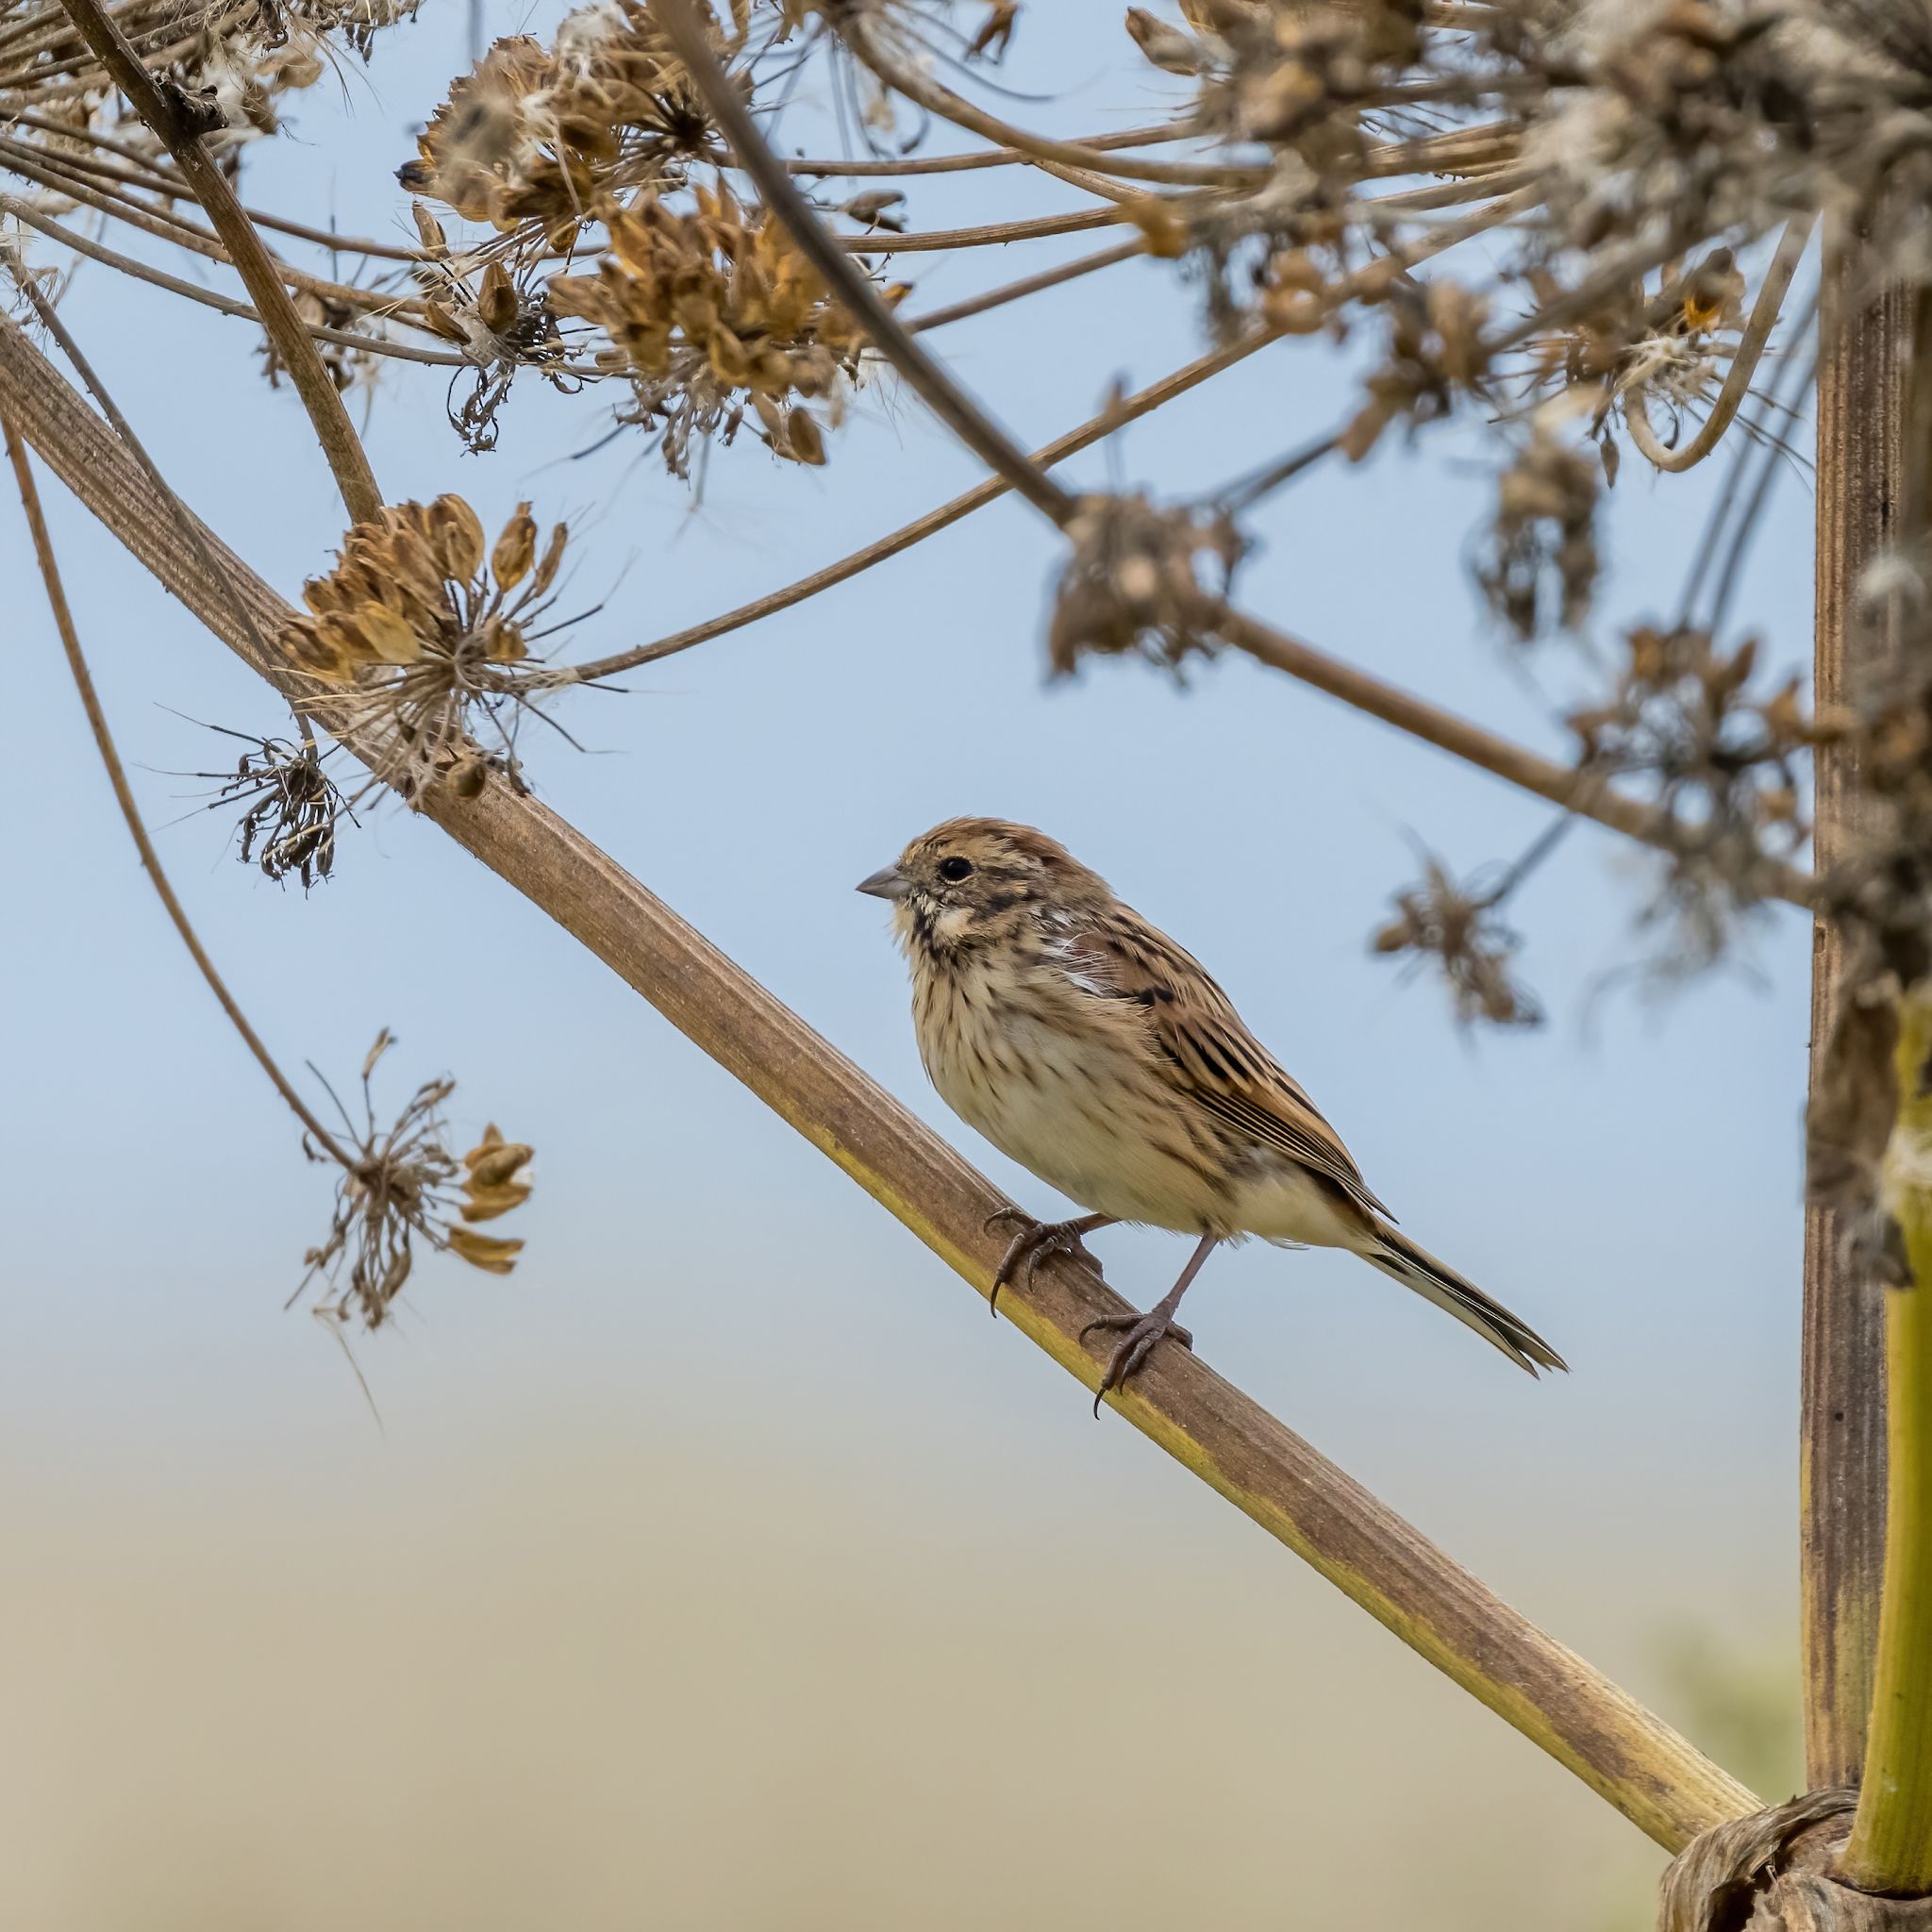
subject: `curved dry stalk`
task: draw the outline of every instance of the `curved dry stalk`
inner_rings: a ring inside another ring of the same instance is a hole
[[[210,217],[308,412],[353,523],[374,518],[382,507],[381,493],[341,399],[295,308],[275,264],[242,209],[230,184],[205,151],[200,134],[188,125],[99,0],[61,0],[70,20],[144,123],[169,149],[187,185]]]
[[[997,147],[962,154],[839,159],[790,159],[786,163],[789,173],[812,177],[890,177],[939,175],[1030,164],[1035,158],[1015,148]],[[1190,138],[1193,130],[1183,125],[1170,124],[1078,138],[1074,144],[1091,154],[1136,146],[1162,144]]]
[[[835,244],[848,253],[879,256],[991,246],[1085,231],[1124,223],[1130,218],[1118,206],[1029,218],[951,230],[860,236],[835,235]]]
[[[1116,1411],[1669,1850],[1714,1824],[1762,1808],[1758,1800],[1625,1693],[1522,1617],[1293,1433],[1186,1351],[1168,1351],[1108,1401]],[[1004,1246],[986,1227],[1002,1196],[958,1154],[597,848],[537,800],[492,783],[473,800],[432,787],[425,813],[602,958],[684,1033],[837,1163],[984,1297]],[[151,486],[11,322],[0,315],[0,407],[85,505],[219,636],[271,680],[286,686],[295,675],[279,659],[262,663]],[[1080,1340],[1084,1325],[1123,1307],[1094,1272],[1054,1257],[1027,1293],[1005,1298],[1014,1326],[1091,1390],[1105,1365]],[[230,553],[222,556],[236,592],[271,630],[292,613],[276,594]]]
[[[1705,458],[1719,443],[1741,406],[1815,225],[1815,216],[1803,216],[1788,222],[1718,395],[1691,441],[1679,450],[1668,449],[1657,440],[1648,415],[1645,383],[1637,381],[1624,394],[1625,420],[1640,453],[1657,469],[1673,474],[1685,472]]]
[[[49,606],[92,734],[124,819],[150,881],[184,945],[237,1033],[314,1143],[346,1171],[354,1164],[288,1079],[242,1009],[203,945],[167,875],[146,830],[121,761],[74,624],[26,453],[8,418],[0,414],[0,430],[17,484]]]
[[[1668,816],[1611,790],[1603,777],[1543,758],[1408,692],[1377,680],[1355,667],[1236,609],[1224,608],[1213,614],[1213,633],[1267,665],[1543,799],[1659,851],[1676,852],[1681,842]],[[1816,881],[1791,867],[1774,869],[1765,895],[1808,908],[1817,902]]]
[[[1100,148],[1038,136],[1007,123],[929,76],[911,69],[884,48],[861,8],[841,8],[834,28],[852,52],[881,82],[942,119],[1037,162],[1051,161],[1146,183],[1200,188],[1257,187],[1269,178],[1270,166],[1153,161],[1115,156]]]

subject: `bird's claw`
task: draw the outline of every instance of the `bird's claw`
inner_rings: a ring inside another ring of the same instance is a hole
[[[990,1311],[996,1319],[1000,1291],[1009,1285],[1030,1291],[1035,1272],[1041,1259],[1052,1254],[1061,1254],[1098,1266],[1082,1241],[1078,1222],[1041,1223],[1013,1206],[997,1210],[984,1224],[989,1233],[1003,1223],[1019,1223],[1019,1230],[1008,1245],[995,1272],[989,1298]]]
[[[1145,1314],[1131,1313],[1096,1318],[1083,1326],[1078,1339],[1083,1345],[1089,1335],[1100,1330],[1125,1330],[1124,1336],[1111,1355],[1095,1395],[1093,1408],[1096,1419],[1105,1394],[1122,1386],[1141,1366],[1160,1341],[1169,1337],[1191,1352],[1192,1333],[1158,1307]]]

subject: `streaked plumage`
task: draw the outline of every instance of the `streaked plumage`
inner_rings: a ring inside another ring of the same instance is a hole
[[[1172,1324],[1173,1307],[1213,1243],[1251,1235],[1280,1243],[1344,1247],[1454,1314],[1528,1371],[1564,1364],[1525,1324],[1397,1231],[1341,1140],[1301,1087],[1250,1033],[1222,990],[1191,956],[1115,897],[1107,883],[1041,831],[998,821],[958,818],[929,831],[859,889],[892,900],[895,929],[912,968],[914,1019],[922,1058],[941,1097],[994,1145],[1091,1212],[1083,1222],[1038,1228],[1016,1241],[1002,1274],[1108,1221],[1151,1224],[1201,1237],[1195,1257],[1174,1293],[1135,1325],[1116,1354],[1105,1387],[1125,1378]]]

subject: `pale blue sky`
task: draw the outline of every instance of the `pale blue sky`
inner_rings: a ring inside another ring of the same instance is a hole
[[[1605,970],[1636,957],[1644,876],[1609,838],[1581,827],[1519,897],[1524,973],[1552,1014],[1540,1034],[1460,1038],[1433,980],[1403,986],[1365,941],[1412,872],[1411,830],[1462,869],[1515,853],[1546,821],[1546,808],[1239,658],[1196,669],[1185,692],[1143,667],[1106,664],[1048,689],[1040,639],[1058,540],[1008,501],[834,593],[566,705],[563,720],[598,756],[528,741],[538,791],[1031,1207],[1055,1201],[949,1117],[923,1080],[883,911],[851,886],[936,819],[989,811],[1045,825],[1206,961],[1334,1120],[1407,1226],[1547,1334],[1576,1372],[1534,1384],[1441,1316],[1348,1258],[1256,1249],[1217,1257],[1189,1303],[1201,1353],[1531,1610],[1637,1669],[1619,1604],[1784,1625],[1792,1591],[1806,931],[1794,915],[1767,917],[1751,965],[1658,1002],[1592,991]],[[51,1481],[96,1499],[285,1491],[318,1509],[411,1485],[488,1444],[634,1420],[691,1461],[784,1465],[789,1485],[888,1512],[888,1493],[1070,1577],[1120,1538],[1265,1575],[1291,1627],[1321,1588],[1110,1417],[1091,1423],[1084,1397],[873,1204],[564,936],[429,827],[386,807],[343,841],[337,880],[307,899],[231,862],[223,815],[169,824],[159,845],[208,944],[275,1051],[347,1079],[380,1025],[398,1035],[384,1091],[448,1069],[458,1137],[492,1119],[540,1150],[524,1262],[507,1282],[443,1261],[422,1266],[398,1329],[358,1345],[386,1426],[379,1435],[327,1337],[281,1305],[327,1217],[327,1178],[213,1008],[145,887],[95,762],[13,516],[0,514],[14,732],[0,778],[8,1080],[0,1149],[8,1200],[0,1430],[16,1501]],[[460,489],[493,528],[521,496],[573,524],[574,593],[608,602],[571,646],[600,655],[794,578],[965,487],[974,465],[889,386],[864,394],[821,474],[774,464],[753,442],[716,455],[700,503],[625,441],[572,461],[604,428],[603,405],[522,379],[494,455],[466,457],[442,422],[443,373],[388,364],[368,448],[391,499]],[[1313,475],[1258,511],[1243,598],[1288,629],[1559,757],[1563,736],[1471,591],[1464,560],[1487,487],[1485,445],[1460,431]],[[63,311],[185,499],[284,591],[326,560],[340,510],[292,396],[258,380],[253,331],[87,268]],[[279,729],[276,702],[52,488],[49,507],[82,633],[151,824],[178,818],[227,746],[160,708],[247,731]],[[944,331],[937,341],[1003,421],[1035,443],[1198,352],[1200,315],[1168,269],[1133,264]],[[460,57],[461,9],[446,2],[296,110],[294,142],[250,154],[250,198],[381,235],[408,222],[390,174]],[[1298,341],[1274,348],[1066,471],[1195,492],[1330,426],[1349,403],[1344,362]],[[1606,619],[1672,608],[1715,471],[1655,484],[1632,455],[1614,495]],[[1060,126],[1141,120],[1177,84],[1124,59],[1105,72],[1072,25],[1036,8],[1023,22],[1024,84],[1073,87]],[[1780,666],[1808,656],[1808,490],[1791,476],[1775,501],[1739,613]],[[1074,205],[1071,190],[1006,174],[915,185],[913,225]],[[1184,1242],[1119,1231],[1095,1242],[1122,1291],[1146,1301],[1173,1279]],[[1058,258],[1047,242],[1001,260],[907,258],[924,303]],[[796,140],[831,140],[806,105]]]

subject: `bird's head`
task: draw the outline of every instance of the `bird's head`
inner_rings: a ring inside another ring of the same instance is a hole
[[[1047,835],[1031,827],[991,819],[963,818],[947,821],[911,841],[896,861],[861,882],[858,891],[892,902],[896,934],[907,948],[945,952],[1007,942],[1041,915],[1104,905],[1110,896],[1108,885]]]

